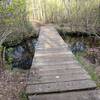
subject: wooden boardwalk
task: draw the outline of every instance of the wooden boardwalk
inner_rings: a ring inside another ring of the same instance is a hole
[[[42,28],[41,26],[38,42],[36,46],[35,56],[33,60],[33,63],[31,68],[29,77],[27,85],[26,91],[28,95],[41,94],[53,93],[66,92],[80,90],[92,89],[96,88],[96,86],[95,82],[91,80],[91,78],[88,74],[81,66],[75,58],[71,51],[69,49],[67,44],[65,43],[56,30],[56,29],[51,26],[43,26]],[[43,99],[31,99],[35,97],[32,97],[31,95],[30,100],[45,100]],[[52,100],[54,99],[49,99]],[[62,98],[61,100],[63,100]]]
[[[90,91],[92,90],[88,91],[90,90],[86,91],[78,91],[70,92],[56,93],[51,94],[37,95],[29,96],[29,100],[100,100],[100,90],[96,90]]]

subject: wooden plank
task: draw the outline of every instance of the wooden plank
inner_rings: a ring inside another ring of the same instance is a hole
[[[73,69],[60,69],[62,68],[58,69],[47,70],[43,70],[42,68],[42,70],[38,68],[34,68],[34,69],[30,71],[31,75],[33,74],[33,77],[35,73],[36,75],[36,73],[43,76],[45,75],[46,76],[55,75],[59,75],[66,74],[64,75],[69,74],[76,74],[77,73],[81,74],[88,73],[83,69],[79,68]]]
[[[66,59],[70,58],[74,59],[72,58],[76,59],[74,55],[68,54],[69,55],[62,54],[58,54],[60,53],[56,54],[54,57],[54,55],[44,56],[35,56],[33,60],[37,58],[38,60],[38,58],[41,59],[51,59],[64,58],[68,58]]]
[[[85,90],[83,91],[73,92],[59,93],[50,94],[38,95],[29,96],[29,100],[100,100],[100,90],[87,90],[89,91]]]
[[[41,50],[48,49],[46,50],[51,49],[55,48],[53,49],[58,48],[68,48],[65,46],[59,46],[61,47],[58,46],[54,47],[50,47],[46,48],[46,47],[40,45],[36,45],[36,49],[39,50]]]
[[[34,75],[33,74],[31,75],[30,76],[28,84],[37,84],[37,83],[41,84],[46,83],[59,82],[69,81],[78,80],[91,79],[90,76],[85,73],[84,74],[82,73],[73,73],[75,74],[66,73],[62,74],[64,73],[60,74],[59,73],[55,75],[45,75],[47,76],[43,75],[43,76],[38,74]]]
[[[73,58],[73,56],[72,52],[68,51],[66,52],[61,52],[51,53],[47,52],[49,53],[39,53],[35,52],[35,57],[40,56],[53,56],[60,55],[58,56],[63,55],[67,55],[65,56],[70,55],[72,55]]]
[[[61,82],[51,83],[44,84],[30,85],[29,84],[26,90],[27,94],[34,94],[47,93],[62,92],[67,91],[78,90],[89,89],[93,88],[92,89],[96,87],[95,83],[93,81],[89,80],[80,80],[78,81]]]
[[[36,53],[42,54],[41,53],[43,54],[44,53],[57,53],[64,52],[68,51],[67,48],[59,49],[56,48],[55,50],[36,50]],[[71,52],[71,51],[70,50],[70,52]]]
[[[82,68],[80,65],[81,64],[76,63],[78,64],[73,64],[75,63],[71,64],[64,64],[60,65],[62,64],[56,65],[42,65],[44,66],[40,65],[36,66],[38,65],[35,66],[33,63],[33,67],[32,65],[31,70],[34,70],[34,68],[38,68],[42,70],[48,70],[61,69],[61,68],[67,70],[71,69]]]
[[[55,47],[61,47],[59,46],[63,47],[61,46],[67,47],[65,43],[62,42],[64,41],[58,40],[60,41],[55,41],[55,39],[44,39],[46,40],[42,40],[37,43],[42,46],[46,44],[53,45],[55,45]],[[45,38],[46,38],[46,37],[45,36]],[[52,40],[52,41],[51,42],[51,40]]]
[[[74,60],[75,61],[69,61],[57,62],[51,62],[53,63],[49,62],[44,62],[46,63],[41,62],[39,63],[33,62],[33,65],[31,66],[49,66],[56,65],[69,64],[78,64],[78,61]]]
[[[52,48],[57,48],[55,47],[59,48],[61,47],[59,46],[66,48],[69,46],[65,44],[67,43],[63,43],[62,39],[61,41],[60,39],[58,42],[53,39],[49,39],[48,37],[44,37],[47,39],[44,40],[39,38],[37,44],[37,46],[41,45],[39,46],[43,45],[42,46],[46,44],[47,43],[53,45],[51,44],[56,44],[54,45],[56,46]],[[62,43],[59,43],[60,42]]]
[[[47,52],[52,51],[59,50],[63,49],[61,50],[66,49],[70,50],[69,49],[68,46],[64,47],[66,46],[62,47],[58,47],[46,48],[41,47],[41,48],[37,48],[37,45],[39,47],[39,44],[37,44],[36,48],[35,46],[37,52],[38,51],[49,51]]]
[[[62,57],[57,56],[51,57],[53,56],[49,57],[45,56],[47,57],[36,57],[35,56],[34,61],[46,61],[44,62],[53,61],[61,61],[59,60],[63,61],[62,60],[66,61],[69,60],[67,61],[71,60],[75,60],[77,59],[71,56],[60,56]],[[58,59],[58,57],[59,57],[59,58]]]
[[[57,49],[57,52],[65,50],[69,50],[71,49],[67,46],[63,47],[54,47],[49,49],[43,48],[43,50],[41,49],[36,48],[36,51],[41,51],[39,52],[44,51],[49,51],[47,52],[52,51],[56,51]],[[36,45],[39,45],[37,46],[42,45],[40,43],[36,43]]]
[[[47,43],[52,45],[61,46],[59,45],[64,46],[66,46],[66,44],[60,37],[56,37],[59,35],[58,34],[54,37],[53,35],[51,38],[51,35],[47,36],[46,37],[46,33],[44,37],[42,33],[42,37],[40,34],[38,43],[43,44]],[[59,41],[56,41],[57,38]]]
[[[50,34],[48,36],[48,33],[44,34],[45,33],[41,34],[41,32],[39,36],[39,41],[37,42],[41,43],[45,43],[46,41],[52,43],[56,42],[58,44],[66,44],[62,38],[61,38],[57,32],[57,34],[53,33],[56,35]],[[59,41],[56,41],[57,38]],[[40,41],[40,39],[41,39],[41,40]],[[52,40],[52,41],[51,42],[51,40]]]
[[[49,63],[62,62],[66,62],[64,61],[68,62],[72,61],[76,61],[76,59],[72,57],[58,57],[60,58],[56,57],[52,57],[52,60],[50,56],[50,58],[48,57],[47,59],[43,58],[41,58],[37,57],[39,58],[35,57],[34,59],[34,63],[46,63],[44,62],[48,63],[51,62]]]

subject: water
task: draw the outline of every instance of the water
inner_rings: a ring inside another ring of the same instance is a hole
[[[7,47],[5,51],[5,59],[8,64],[11,65],[12,70],[14,68],[26,69],[30,69],[30,68],[32,64],[33,59],[35,50],[35,46],[37,41],[37,39],[34,39],[30,38],[31,39],[28,39],[17,45],[12,47]]]
[[[84,52],[86,50],[86,46],[83,42],[79,41],[78,41],[74,43],[73,43],[71,47],[71,50],[74,54],[80,52]]]

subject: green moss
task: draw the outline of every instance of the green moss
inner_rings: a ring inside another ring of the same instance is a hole
[[[3,48],[3,46],[0,46],[0,52],[2,52]]]
[[[25,91],[21,91],[19,94],[20,100],[28,100],[28,97]]]

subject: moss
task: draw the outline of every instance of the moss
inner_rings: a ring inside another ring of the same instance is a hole
[[[19,94],[20,100],[28,100],[28,96],[25,91],[21,91]]]
[[[0,46],[0,52],[2,52],[3,48],[3,46]]]

